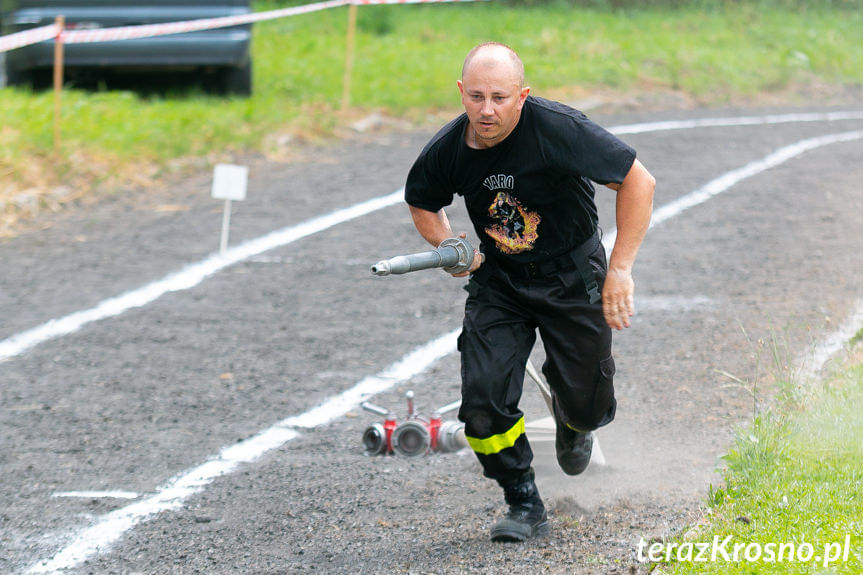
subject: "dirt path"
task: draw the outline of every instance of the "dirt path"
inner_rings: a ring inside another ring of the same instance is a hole
[[[670,533],[697,519],[703,498],[734,427],[750,420],[753,395],[721,372],[757,385],[757,398],[768,398],[775,352],[792,367],[854,307],[863,278],[860,258],[863,139],[819,145],[742,179],[711,198],[660,221],[649,234],[636,268],[639,310],[633,327],[616,338],[618,419],[598,434],[607,465],[593,465],[581,478],[568,478],[555,468],[552,443],[538,431],[534,442],[539,488],[553,511],[550,537],[517,545],[490,545],[487,531],[503,508],[498,487],[483,478],[472,455],[459,452],[413,460],[364,457],[359,441],[362,430],[378,417],[352,408],[311,429],[293,427],[283,443],[204,482],[153,515],[143,511],[111,546],[68,560],[69,573],[631,573],[646,570],[635,558],[638,541]],[[153,302],[40,343],[0,364],[0,572],[20,573],[60,552],[86,549],[80,536],[160,494],[170,481],[289,417],[304,414],[459,326],[464,296],[459,283],[436,271],[391,278],[371,277],[367,266],[382,257],[424,248],[403,205],[392,205],[230,265],[190,288],[169,291]],[[147,196],[117,197],[90,209],[64,212],[51,228],[0,244],[0,341],[152,282],[209,256],[217,249],[222,205],[210,199],[208,175]],[[395,191],[429,133],[368,135],[308,152],[307,162],[253,167],[248,200],[234,207],[232,245]],[[863,120],[822,121],[674,129],[624,135],[658,179],[656,207],[670,205],[713,180],[805,139],[863,129]],[[403,393],[412,388],[424,413],[459,398],[458,356],[450,353],[374,396],[374,402],[404,413]],[[608,126],[687,118],[752,116],[767,111],[714,111],[595,117]],[[528,382],[523,402],[529,423],[546,417],[541,399]],[[613,193],[599,192],[603,228],[613,230]],[[122,490],[130,497],[58,497],[62,492]],[[460,205],[450,212],[455,229],[470,229]]]

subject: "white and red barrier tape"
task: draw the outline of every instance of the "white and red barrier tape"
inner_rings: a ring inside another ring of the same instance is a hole
[[[322,2],[270,11],[206,19],[90,30],[63,30],[62,41],[67,44],[88,43],[124,40],[190,32],[234,26],[309,13],[352,4],[363,5],[470,2],[476,0],[330,0]],[[0,37],[0,53],[57,37],[56,24],[38,28]]]
[[[81,30],[65,31],[62,36],[63,42],[68,44],[113,41],[182,33],[234,26],[319,11],[342,6],[349,4],[351,0],[330,0],[328,1],[270,11],[206,19],[147,25],[132,26],[91,30]]]
[[[0,53],[36,43],[56,37],[58,32],[56,24],[53,24],[28,30],[0,37]]]

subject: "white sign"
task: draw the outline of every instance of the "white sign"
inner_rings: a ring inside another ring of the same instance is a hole
[[[215,166],[212,189],[212,197],[217,199],[234,200],[244,200],[246,196],[247,183],[248,177],[248,167],[228,164],[219,164]]]

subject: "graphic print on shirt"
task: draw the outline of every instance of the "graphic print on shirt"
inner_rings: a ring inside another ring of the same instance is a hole
[[[487,212],[495,223],[484,230],[496,243],[498,248],[502,253],[515,254],[532,250],[538,237],[538,227],[541,219],[538,213],[527,211],[519,202],[506,191],[499,191]],[[509,175],[493,175],[486,178],[483,185],[492,191],[499,190],[514,190],[514,178]]]

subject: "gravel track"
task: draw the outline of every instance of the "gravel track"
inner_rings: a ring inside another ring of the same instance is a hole
[[[723,372],[757,385],[757,399],[769,401],[773,377],[795,367],[859,303],[863,274],[859,243],[863,233],[863,140],[822,146],[738,183],[721,194],[658,225],[648,234],[635,270],[638,312],[632,328],[616,336],[618,419],[598,434],[608,465],[594,465],[580,478],[568,478],[555,467],[553,444],[538,433],[534,444],[539,488],[551,510],[551,535],[522,544],[490,544],[487,531],[503,510],[500,488],[482,477],[471,453],[438,454],[416,460],[362,455],[361,430],[379,417],[354,408],[213,481],[173,509],[138,522],[113,544],[62,572],[103,574],[244,573],[643,573],[649,567],[636,561],[637,542],[674,532],[699,519],[708,484],[718,482],[719,457],[753,410],[752,390],[737,386]],[[396,204],[226,268],[191,289],[168,293],[154,302],[40,344],[0,365],[0,573],[21,573],[67,546],[82,529],[160,490],[170,479],[290,416],[302,414],[460,324],[464,295],[460,283],[437,271],[385,278],[371,277],[368,266],[382,257],[425,249],[403,205]],[[209,198],[208,173],[157,190],[119,195],[54,216],[51,227],[0,243],[0,340],[163,277],[218,250],[221,204]],[[370,133],[304,151],[302,160],[282,165],[253,160],[247,201],[234,204],[231,239],[233,245],[358,202],[396,191],[430,132]],[[860,119],[665,131],[624,136],[657,179],[656,207],[661,207],[719,176],[803,139],[863,128]],[[459,399],[458,356],[453,353],[372,399],[404,415],[404,391],[414,389],[422,413]],[[592,115],[606,126],[687,117],[733,117],[767,112],[763,109]],[[139,499],[54,497],[59,491],[124,490],[140,494]],[[527,381],[523,404],[529,423],[547,416],[541,398]],[[613,229],[613,192],[598,191],[603,229]],[[455,230],[470,230],[461,205],[449,211]],[[784,365],[773,366],[774,349]],[[539,344],[533,361],[543,361]]]

